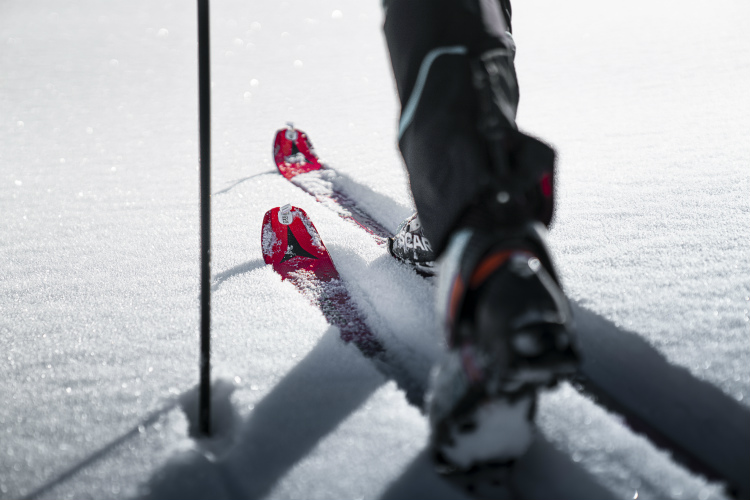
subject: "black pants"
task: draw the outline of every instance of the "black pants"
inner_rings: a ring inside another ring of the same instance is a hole
[[[412,193],[425,233],[438,254],[444,249],[450,236],[467,210],[490,187],[492,176],[487,149],[477,129],[477,105],[469,62],[471,58],[494,48],[504,47],[503,33],[511,28],[510,0],[391,0],[386,2],[385,34],[402,108],[399,132],[399,146],[407,168]]]

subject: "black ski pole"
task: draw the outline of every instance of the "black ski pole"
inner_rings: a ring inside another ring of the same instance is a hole
[[[200,369],[200,404],[199,421],[201,434],[208,437],[211,433],[210,396],[210,271],[210,160],[210,102],[209,27],[209,0],[198,0],[198,41],[199,63],[199,121],[200,155],[201,247],[201,346]]]

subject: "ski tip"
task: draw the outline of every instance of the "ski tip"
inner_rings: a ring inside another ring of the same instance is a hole
[[[272,264],[274,268],[284,279],[292,272],[304,270],[310,271],[321,277],[325,277],[331,274],[330,270],[333,265],[327,250],[315,227],[309,217],[303,209],[288,204],[283,206],[270,209],[264,214],[261,236],[261,245],[265,264]]]
[[[306,133],[294,127],[293,123],[288,122],[286,128],[279,129],[276,133],[273,148],[274,160],[278,170],[285,178],[290,179],[298,175],[309,172],[322,169],[323,166],[316,154],[310,140]]]

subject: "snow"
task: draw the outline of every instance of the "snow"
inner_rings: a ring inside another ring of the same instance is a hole
[[[0,264],[0,381],[0,498],[262,497],[267,498],[379,498],[421,453],[428,437],[427,423],[401,392],[351,346],[343,345],[318,310],[263,263],[260,242],[262,215],[270,208],[290,203],[308,212],[370,326],[408,362],[419,352],[434,360],[442,348],[432,304],[434,283],[405,272],[363,233],[272,172],[272,132],[290,120],[311,135],[320,158],[340,171],[370,211],[392,230],[411,212],[408,182],[395,146],[398,105],[382,36],[380,3],[333,0],[250,3],[228,0],[212,2],[213,188],[213,358],[218,434],[211,442],[191,438],[188,413],[198,378],[198,170],[196,10],[178,1],[10,1],[0,3]],[[750,6],[733,0],[699,3],[638,0],[624,4],[539,0],[513,4],[521,90],[520,127],[555,144],[559,154],[559,208],[550,238],[568,292],[576,302],[646,338],[669,358],[746,405],[750,404],[750,256],[747,232],[750,222],[750,96],[750,39],[745,26]],[[721,498],[722,490],[670,462],[668,455],[623,428],[619,420],[565,385],[541,400],[540,424],[546,435],[623,498]],[[416,374],[430,369],[424,360],[411,366]]]

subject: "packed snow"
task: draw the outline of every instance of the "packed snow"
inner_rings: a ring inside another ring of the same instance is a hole
[[[407,179],[395,144],[398,104],[382,35],[380,2],[355,0],[212,1],[213,360],[215,436],[210,440],[193,439],[198,373],[199,240],[196,6],[173,0],[92,1],[11,0],[0,3],[0,262],[4,271],[0,286],[0,498],[381,498],[423,451],[430,431],[423,415],[352,346],[344,344],[314,305],[263,262],[260,244],[261,220],[267,209],[291,203],[309,214],[370,327],[420,374],[443,349],[433,308],[434,283],[403,269],[364,233],[275,173],[270,149],[275,130],[291,120],[310,135],[320,157],[344,175],[349,192],[392,231],[412,210]],[[513,3],[521,93],[520,128],[555,144],[559,155],[559,204],[550,239],[569,295],[582,306],[645,338],[668,357],[745,405],[750,405],[750,96],[749,4],[733,0],[670,2],[666,0],[619,2],[537,0]],[[539,419],[544,434],[621,498],[724,498],[721,486],[692,474],[569,385],[542,397]]]

